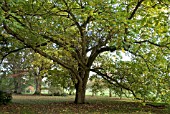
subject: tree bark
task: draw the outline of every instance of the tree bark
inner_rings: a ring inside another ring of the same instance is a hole
[[[21,94],[22,89],[21,88],[22,84],[21,83],[21,78],[20,77],[16,77],[15,79],[14,77],[14,93],[17,94]]]
[[[40,95],[41,93],[41,83],[42,79],[41,76],[36,76],[35,79],[36,88],[35,89],[35,93],[33,94],[37,95]]]
[[[109,97],[112,97],[112,90],[113,89],[109,88]]]
[[[89,76],[89,72],[91,71],[87,70],[86,70],[82,67],[80,66],[82,65],[79,65],[78,72],[78,76],[76,76],[77,80],[76,84],[75,85],[76,92],[75,99],[74,103],[77,104],[84,104],[85,102],[86,87]]]
[[[75,101],[73,101],[77,104],[84,104],[85,102],[85,97],[86,87],[83,83],[78,81],[75,85],[76,91]]]
[[[22,87],[21,78],[18,78],[18,83],[17,94],[21,94],[22,90]]]

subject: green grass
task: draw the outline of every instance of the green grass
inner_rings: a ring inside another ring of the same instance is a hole
[[[156,107],[148,105],[143,106],[142,103],[133,101],[129,99],[110,98],[105,96],[104,97],[100,96],[96,97],[87,96],[86,99],[87,103],[85,104],[79,104],[77,105],[73,103],[74,99],[74,96],[61,97],[55,96],[38,96],[22,95],[24,96],[15,95],[11,104],[5,105],[0,106],[0,114],[61,114],[59,113],[66,114],[76,114],[74,113],[81,114],[130,114],[168,114],[168,107],[167,107],[163,104],[162,103],[160,107],[159,106],[160,104],[154,103],[154,105],[158,105]],[[164,105],[166,107],[161,106]]]

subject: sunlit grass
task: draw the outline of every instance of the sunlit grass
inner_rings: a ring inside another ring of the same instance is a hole
[[[44,96],[30,95],[21,95],[23,96],[19,95],[14,95],[13,98],[12,102],[14,103],[25,104],[45,104],[57,102],[64,102],[68,101],[73,102],[74,100],[74,96],[69,96],[65,97],[59,96],[55,97],[57,96]]]

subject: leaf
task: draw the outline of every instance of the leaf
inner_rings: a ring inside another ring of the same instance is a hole
[[[125,52],[125,51],[123,47],[122,49],[121,49],[124,54]]]

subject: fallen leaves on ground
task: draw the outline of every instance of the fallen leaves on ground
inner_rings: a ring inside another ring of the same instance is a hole
[[[33,98],[29,96],[24,98],[20,96],[15,96],[12,104],[4,105],[0,106],[0,114],[8,114],[55,114],[73,114],[82,114],[91,113],[96,114],[119,113],[141,113],[148,114],[152,113],[161,114],[168,114],[167,110],[164,108],[165,109],[156,108],[149,106],[143,106],[138,102],[129,102],[117,99],[111,98],[104,98],[98,97],[100,98],[88,97],[86,98],[88,102],[89,103],[83,104],[74,104],[73,101],[75,99],[68,97],[41,97],[37,97],[38,99],[35,97]]]

